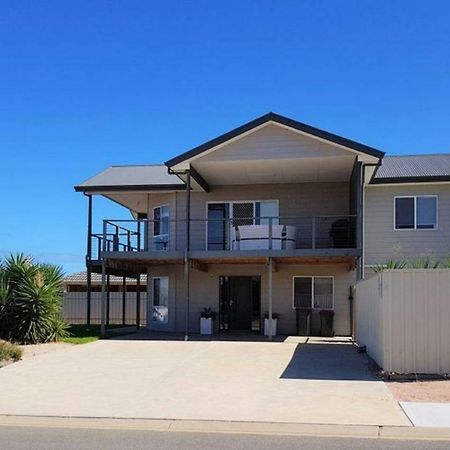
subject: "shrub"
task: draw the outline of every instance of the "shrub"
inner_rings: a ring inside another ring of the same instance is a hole
[[[22,343],[37,343],[57,340],[67,335],[67,327],[62,317],[61,310],[62,301],[61,292],[63,273],[61,267],[52,265],[36,263],[32,257],[19,254],[10,256],[0,265],[0,338]]]
[[[12,360],[16,361],[21,359],[22,355],[22,350],[21,348],[6,341],[0,340],[0,361],[5,361]]]

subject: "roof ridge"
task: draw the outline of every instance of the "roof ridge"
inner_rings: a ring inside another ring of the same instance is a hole
[[[156,163],[152,164],[131,164],[117,165],[113,165],[109,166],[110,168],[115,167],[165,167],[165,165],[161,163]]]

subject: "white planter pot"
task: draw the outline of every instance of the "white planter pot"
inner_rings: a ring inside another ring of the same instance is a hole
[[[264,334],[265,336],[269,336],[269,319],[265,318],[267,319],[264,319]],[[272,336],[276,336],[277,332],[277,320],[279,319],[272,319]]]
[[[213,333],[213,322],[212,318],[200,318],[200,334],[203,335],[212,335]]]

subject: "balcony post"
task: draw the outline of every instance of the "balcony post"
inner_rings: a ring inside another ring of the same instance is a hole
[[[273,226],[272,217],[269,217],[269,249],[270,251],[273,247]]]
[[[137,251],[140,251],[141,249],[141,223],[138,217],[137,222]]]
[[[316,216],[312,217],[312,249],[315,249],[316,247]]]
[[[185,341],[189,340],[188,339],[189,333],[189,326],[190,292],[190,263],[189,259],[190,247],[190,213],[191,191],[191,181],[190,170],[187,170],[186,173],[186,236],[186,244],[184,266],[184,272],[185,284],[186,298],[185,321]]]
[[[89,328],[91,319],[91,295],[92,287],[91,289],[92,273],[92,268],[91,264],[92,256],[92,195],[87,195],[88,199],[88,205],[87,244],[86,264],[87,272],[87,287],[86,319],[86,323]]]

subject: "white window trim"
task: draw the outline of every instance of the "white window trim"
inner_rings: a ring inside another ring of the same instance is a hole
[[[166,250],[170,249],[169,248],[170,236],[170,209],[169,204],[161,204],[163,205],[158,205],[154,207],[153,206],[152,217],[152,244],[154,244],[153,240],[155,237],[166,236],[167,236],[167,246]],[[162,234],[156,235],[154,234],[155,216],[155,210],[159,208],[160,209],[164,207],[167,207],[168,213],[168,230],[167,234]]]
[[[208,206],[211,204],[227,204],[230,206],[237,203],[252,203],[254,212],[256,209],[256,203],[267,202],[277,202],[278,218],[279,216],[279,199],[259,199],[257,200],[223,200],[207,201],[205,207],[205,233],[206,239],[205,246],[205,250],[208,251]],[[231,214],[231,207],[229,211]]]
[[[157,324],[162,326],[167,325],[168,325],[169,321],[169,299],[170,285],[170,281],[169,276],[157,276],[151,278],[151,307],[150,322],[153,324]],[[167,291],[168,295],[167,316],[167,322],[157,322],[159,321],[153,319],[154,297],[154,280],[157,279],[167,279],[167,287],[168,285]]]
[[[308,276],[305,275],[301,276],[293,276],[292,285],[292,309],[296,309],[295,306],[295,279],[298,278],[307,278],[312,280],[311,304],[311,309],[316,310],[334,310],[334,304],[335,306],[334,297],[334,291],[335,293],[334,284],[334,276],[329,275],[313,276]],[[317,278],[331,278],[332,282],[332,307],[330,308],[318,308],[314,307],[314,280]]]
[[[394,196],[393,209],[393,225],[394,231],[406,232],[409,231],[437,231],[439,227],[438,224],[439,210],[438,195],[426,194],[422,195],[418,194],[416,195],[410,195]],[[417,198],[422,198],[426,197],[427,198],[436,198],[436,222],[435,227],[431,228],[417,228]],[[396,198],[414,198],[414,228],[396,228]]]

